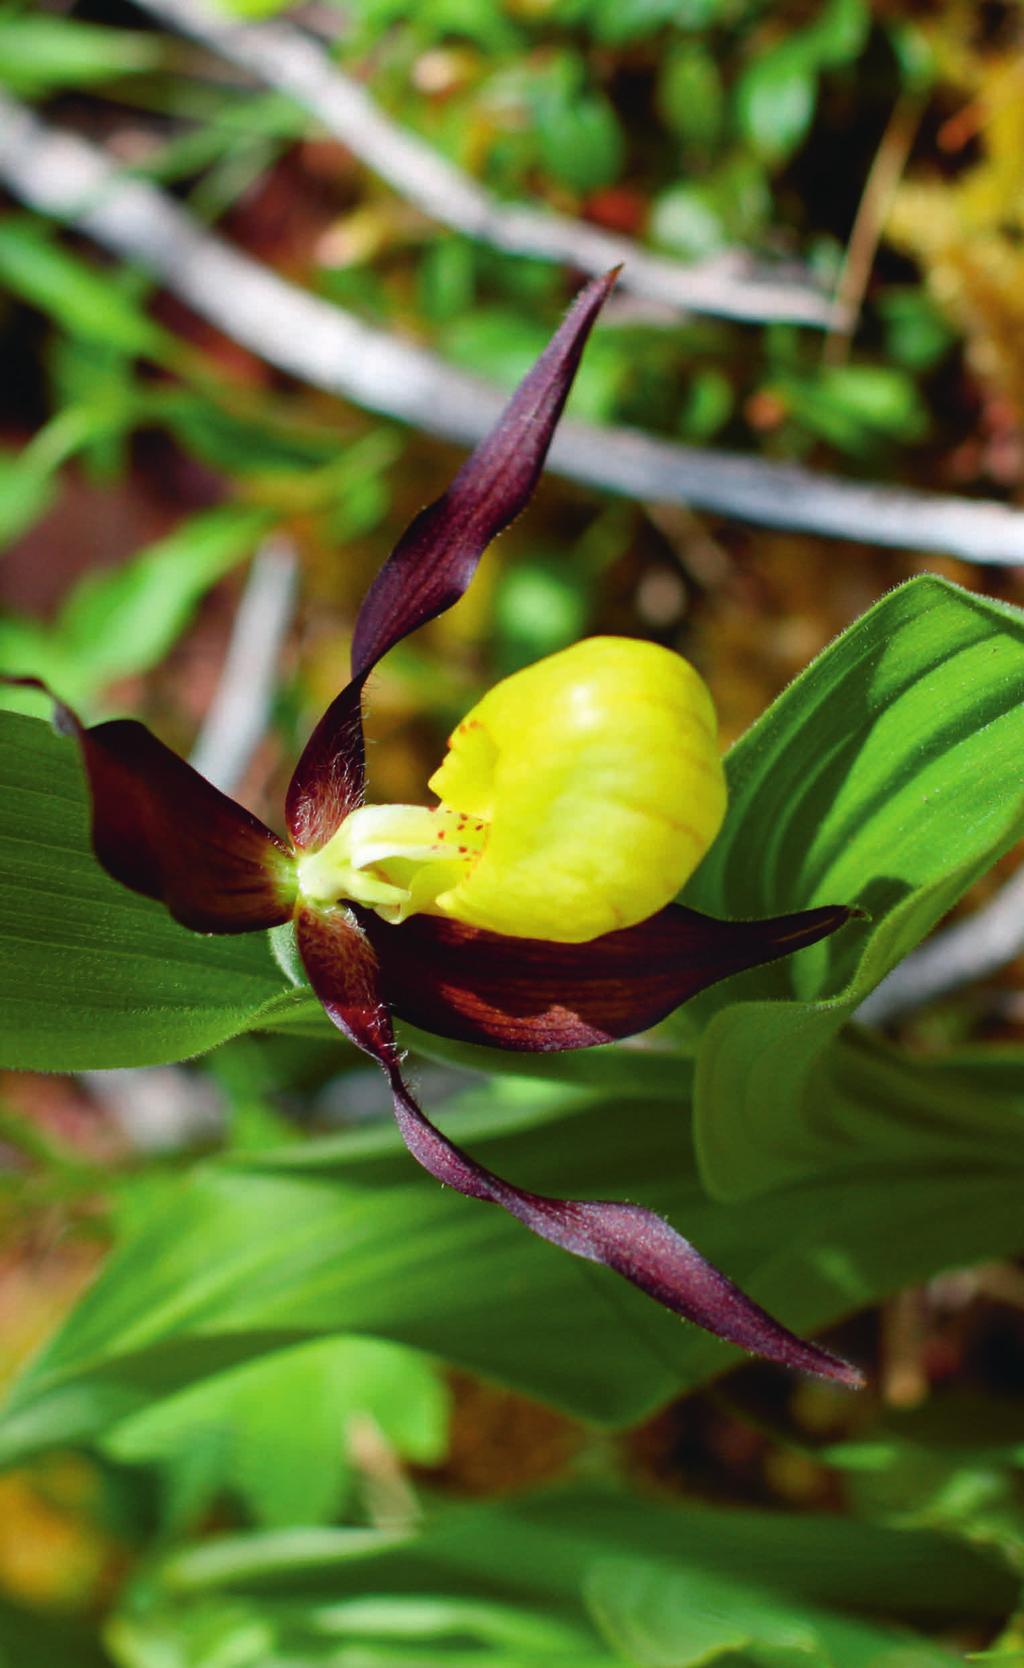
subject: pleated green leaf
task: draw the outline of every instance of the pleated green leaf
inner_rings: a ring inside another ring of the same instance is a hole
[[[607,1272],[569,1257],[529,1235],[504,1213],[435,1187],[385,1127],[260,1158],[212,1163],[197,1169],[163,1208],[133,1234],[15,1390],[0,1430],[3,1457],[97,1436],[126,1415],[240,1362],[305,1339],[345,1332],[401,1341],[598,1421],[627,1424],[736,1361],[737,1352],[677,1320]],[[1019,1054],[990,1066],[974,1058],[924,1067],[890,1050],[845,1044],[833,1051],[831,1077],[821,1090],[837,1108],[831,1148],[817,1155],[827,1176],[815,1186],[778,1187],[739,1209],[709,1199],[701,1186],[680,1106],[598,1098],[591,1090],[507,1079],[476,1088],[445,1127],[486,1162],[523,1185],[562,1195],[631,1198],[663,1212],[707,1254],[788,1324],[808,1335],[911,1281],[1020,1249],[1024,1146]],[[845,1132],[889,1128],[884,1167],[866,1162]]]
[[[243,1502],[254,1522],[269,1527],[328,1522],[335,1519],[353,1487],[352,1451],[356,1437],[369,1425],[398,1456],[423,1464],[438,1463],[445,1457],[448,1404],[439,1376],[422,1355],[375,1339],[343,1337],[319,1340],[245,1364],[155,1403],[114,1428],[104,1448],[108,1455],[124,1463],[153,1466],[161,1477],[165,1521],[179,1531],[198,1522],[225,1493]]]
[[[50,1071],[118,1067],[180,1060],[301,1006],[303,998],[286,984],[262,934],[214,938],[193,934],[174,923],[160,905],[137,896],[109,879],[96,862],[89,844],[86,803],[76,748],[41,720],[0,712],[0,1065]]]
[[[739,1200],[815,1171],[813,1124],[824,1114],[814,1075],[833,1036],[880,979],[922,939],[974,881],[1024,832],[1024,613],[925,576],[886,596],[804,672],[734,749],[729,762],[731,805],[727,823],[686,898],[708,912],[743,917],[828,902],[859,904],[870,918],[787,961],[716,988],[687,1011],[708,1024],[699,1048],[695,1126],[702,1176],[715,1197]]]
[[[921,1628],[970,1625],[988,1632],[1015,1606],[1018,1582],[996,1551],[929,1530],[860,1524],[835,1516],[679,1506],[592,1489],[517,1502],[440,1508],[423,1531],[400,1542],[346,1528],[222,1536],[171,1554],[148,1580],[146,1606],[125,1606],[111,1636],[131,1640],[130,1668],[156,1660],[170,1668],[197,1668],[206,1659],[188,1643],[213,1636],[235,1668],[263,1668],[268,1661],[301,1664],[372,1663],[380,1668],[471,1662],[478,1668],[574,1668],[680,1668],[721,1660],[736,1667],[877,1668],[880,1662],[951,1668],[962,1657],[955,1644],[933,1640]]]

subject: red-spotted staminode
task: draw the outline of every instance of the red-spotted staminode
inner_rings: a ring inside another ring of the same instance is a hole
[[[118,720],[87,728],[59,701],[55,721],[80,747],[92,800],[92,839],[99,862],[121,884],[162,902],[182,924],[204,934],[260,931],[294,922],[295,944],[311,985],[334,1025],[382,1066],[399,1128],[410,1153],[439,1182],[508,1211],[535,1233],[567,1251],[612,1268],[671,1310],[757,1355],[850,1384],[861,1382],[855,1368],[782,1328],[660,1217],[634,1204],[539,1197],[484,1168],[431,1124],[404,1082],[392,1029],[393,1014],[439,1035],[514,1050],[568,1050],[639,1033],[714,981],[818,941],[852,913],[837,905],[755,922],[714,921],[671,902],[717,832],[726,802],[710,698],[693,668],[666,649],[629,639],[594,638],[519,672],[493,689],[454,733],[447,758],[431,781],[436,807],[366,806],[362,700],[367,677],[390,647],[461,598],[488,543],[523,509],[534,489],[591,326],[614,282],[615,273],[588,285],[498,421],[443,495],[415,519],[376,578],[360,610],[353,642],[351,679],[320,720],[292,776],[285,803],[286,840],[216,789],[136,721]]]

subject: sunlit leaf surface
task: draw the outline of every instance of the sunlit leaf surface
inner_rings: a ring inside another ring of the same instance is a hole
[[[716,1197],[737,1198],[790,1181],[814,1168],[818,1143],[811,1127],[821,1115],[836,1121],[838,1110],[824,1111],[812,1076],[836,1031],[890,968],[917,943],[1024,829],[1024,614],[929,577],[917,580],[883,599],[809,668],[736,746],[730,758],[731,811],[725,827],[687,892],[687,901],[712,912],[744,916],[826,900],[861,905],[870,919],[750,980],[738,978],[697,1000],[702,1018],[715,1014],[701,1042],[696,1092],[696,1134],[703,1178]],[[770,993],[786,1005],[755,999]],[[864,1155],[884,1162],[884,1150]]]
[[[84,791],[75,749],[41,720],[0,712],[0,1057],[6,1066],[46,1070],[80,1070],[171,1061],[194,1055],[295,1005],[263,935],[211,939],[178,927],[161,908],[116,885],[97,865],[89,845]]]
[[[503,1214],[439,1189],[412,1165],[390,1130],[381,1129],[246,1162],[219,1163],[197,1170],[119,1252],[52,1344],[16,1387],[0,1435],[0,1455],[96,1435],[138,1408],[268,1350],[327,1333],[356,1332],[408,1343],[591,1418],[624,1425],[736,1360],[736,1352],[668,1315],[633,1290],[526,1235]],[[663,1211],[710,1257],[795,1330],[811,1332],[910,1282],[1020,1245],[1021,1121],[1018,1057],[991,1071],[967,1061],[933,1065],[926,1074],[897,1053],[839,1050],[830,1091],[848,1124],[885,1128],[884,1165],[866,1164],[845,1136],[836,1139],[817,1187],[779,1187],[738,1208],[709,1200],[699,1183],[682,1106],[602,1098],[586,1090],[509,1080],[476,1089],[446,1126],[460,1142],[515,1181],[552,1193],[629,1197]]]

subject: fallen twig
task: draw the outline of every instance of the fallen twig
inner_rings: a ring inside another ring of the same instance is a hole
[[[923,107],[920,98],[907,94],[897,102],[883,135],[867,178],[847,245],[846,254],[836,287],[837,304],[845,316],[845,322],[831,329],[824,344],[823,363],[835,365],[845,361],[858,322],[880,242],[896,191],[906,167],[920,123]]]
[[[322,389],[446,439],[473,444],[491,427],[506,397],[498,388],[446,365],[430,353],[385,334],[286,280],[202,228],[156,187],[118,171],[100,149],[75,136],[51,129],[27,108],[0,94],[0,179],[28,205],[83,229],[104,247],[146,268],[198,313],[278,368]],[[949,552],[969,561],[1005,564],[1024,563],[1024,512],[1003,504],[851,483],[805,469],[657,439],[635,430],[565,422],[549,454],[551,470],[593,486],[643,500],[680,503],[763,524],[904,549]]]
[[[279,535],[268,538],[253,560],[237,612],[218,688],[209,708],[190,759],[199,772],[226,793],[236,792],[266,728],[282,646],[292,615],[296,585],[297,557],[290,541]]]
[[[843,328],[846,312],[807,278],[793,279],[757,265],[739,251],[691,265],[653,254],[633,240],[544,209],[502,201],[385,114],[362,85],[334,66],[320,45],[287,22],[239,22],[197,0],[140,0],[141,6],[176,29],[188,33],[261,82],[288,95],[408,201],[443,225],[510,253],[555,261],[595,276],[624,263],[623,285],[638,295],[683,309],[753,322],[787,322],[832,329]]]
[[[888,1023],[936,999],[993,974],[1024,951],[1024,867],[1009,880],[983,908],[934,936],[892,970],[858,1009],[855,1017],[863,1023],[877,1025]]]

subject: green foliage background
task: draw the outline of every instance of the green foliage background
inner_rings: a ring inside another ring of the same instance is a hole
[[[1024,816],[1024,623],[1017,574],[810,541],[548,481],[458,610],[393,653],[374,684],[372,764],[378,798],[417,799],[448,728],[491,680],[594,629],[648,634],[692,655],[713,685],[730,749],[730,816],[685,901],[733,917],[849,901],[865,913],[827,944],[709,991],[645,1039],[579,1056],[512,1059],[407,1032],[415,1075],[446,1128],[501,1172],[544,1192],[633,1198],[659,1209],[791,1327],[831,1334],[873,1379],[859,1400],[738,1364],[733,1351],[421,1175],[389,1126],[381,1088],[259,938],[201,939],[106,879],[91,859],[79,766],[30,693],[10,691],[0,715],[0,1193],[11,1273],[10,1391],[0,1422],[0,1663],[119,1668],[547,1668],[625,1663],[645,1668],[877,1668],[1021,1656],[1021,1226],[1024,1036],[964,997],[879,1036],[856,1022],[863,997],[1014,849]],[[594,335],[571,404],[576,416],[876,481],[1011,497],[1021,490],[1019,8],[705,0],[360,0],[338,12],[330,49],[392,116],[506,201],[540,204],[683,261],[731,257],[854,296],[852,339],[771,319],[747,326],[622,300]],[[451,476],[455,450],[276,376],[122,264],[11,199],[0,209],[0,666],[45,677],[90,716],[132,709],[186,751],[211,693],[248,559],[272,530],[288,534],[301,558],[301,606],[246,801],[270,818],[302,738],[341,680],[358,597],[404,523]],[[463,367],[510,386],[542,346],[578,275],[441,230],[326,140],[297,104],[236,77],[126,4],[9,5],[0,16],[0,85],[100,142],[285,276]],[[157,1155],[109,1137],[110,1071],[182,1063],[178,1083],[217,1104],[218,1122]],[[908,147],[871,228],[869,174]],[[102,1139],[69,1120],[60,1095],[82,1096]],[[900,1350],[911,1354],[913,1396],[899,1391]],[[866,244],[863,294],[848,287]]]

